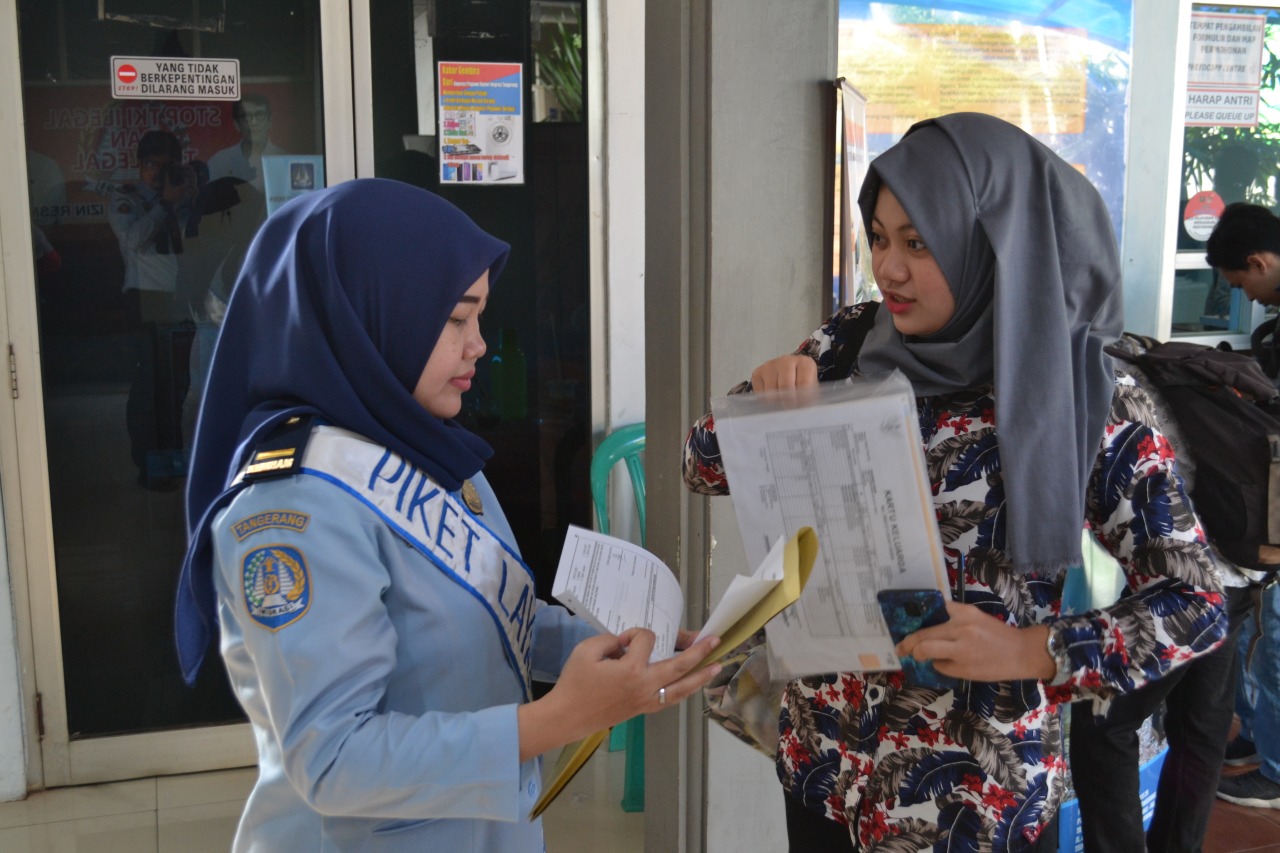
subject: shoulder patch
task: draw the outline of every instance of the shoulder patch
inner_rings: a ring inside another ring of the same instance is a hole
[[[309,572],[303,554],[296,548],[277,544],[256,549],[246,554],[242,566],[242,578],[245,602],[248,613],[256,622],[273,631],[277,631],[301,618],[309,608],[311,591]]]
[[[243,470],[243,481],[250,482],[295,474],[301,467],[303,453],[310,436],[314,417],[310,415],[292,417],[273,429],[268,436],[257,444]]]
[[[292,530],[299,533],[305,532],[310,520],[309,514],[295,512],[284,510],[267,510],[247,517],[233,523],[231,529],[237,540],[241,541],[250,535],[261,530],[273,528],[280,528]]]

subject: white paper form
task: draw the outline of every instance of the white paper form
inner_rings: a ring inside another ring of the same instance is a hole
[[[779,539],[789,538],[799,527],[811,526],[818,535],[819,549],[812,575],[799,601],[766,626],[772,660],[792,676],[854,670],[888,670],[900,668],[875,595],[880,588],[935,588],[946,591],[945,570],[910,383],[897,371],[888,378],[874,382],[827,383],[798,391],[735,395],[712,400],[717,436],[749,564],[757,564]]]
[[[657,635],[651,662],[673,656],[684,605],[683,594],[678,581],[667,566],[647,550],[626,541],[575,526],[569,526],[552,590],[555,598],[603,631],[616,634],[633,627],[646,627]]]

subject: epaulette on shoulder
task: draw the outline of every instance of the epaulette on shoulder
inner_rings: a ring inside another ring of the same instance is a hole
[[[308,414],[289,418],[275,428],[257,444],[243,470],[243,480],[247,483],[293,475],[301,469],[303,455],[312,431],[314,415]]]

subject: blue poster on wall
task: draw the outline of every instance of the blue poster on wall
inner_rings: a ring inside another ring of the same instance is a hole
[[[872,157],[895,143],[916,120],[953,112],[974,111],[997,115],[1033,134],[1090,178],[1104,198],[1120,238],[1125,183],[1127,106],[1131,51],[1132,0],[918,0],[914,3],[840,0],[838,73],[867,97],[868,146]]]

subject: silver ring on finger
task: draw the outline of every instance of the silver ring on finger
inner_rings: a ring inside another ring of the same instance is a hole
[[[658,698],[659,704],[665,705],[666,701],[666,692],[665,687],[661,687],[658,691]]]

